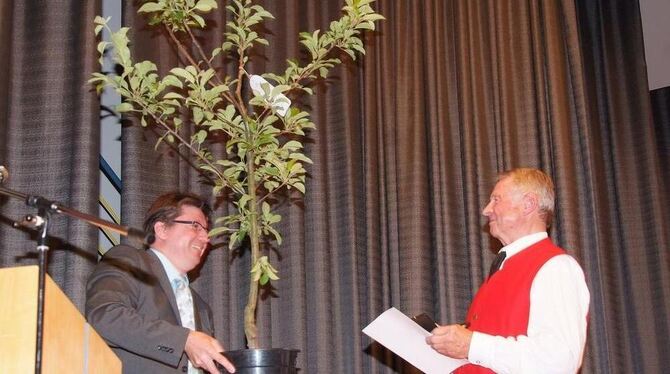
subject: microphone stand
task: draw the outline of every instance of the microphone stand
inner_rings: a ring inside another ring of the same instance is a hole
[[[45,287],[48,251],[47,238],[50,218],[53,213],[61,214],[81,220],[100,228],[105,228],[125,236],[137,238],[150,245],[154,240],[153,235],[145,235],[143,231],[126,226],[122,226],[78,211],[64,206],[59,203],[52,201],[40,196],[29,195],[5,188],[0,186],[0,195],[22,199],[28,206],[37,208],[37,216],[27,215],[21,223],[15,223],[14,227],[21,226],[31,227],[40,231],[37,240],[38,262],[38,288],[36,344],[35,373],[40,374],[42,366],[42,350],[43,334]]]

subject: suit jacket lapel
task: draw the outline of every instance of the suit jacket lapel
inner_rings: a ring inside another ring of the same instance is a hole
[[[196,299],[194,290],[191,287],[190,291],[191,290],[193,300],[194,316],[195,323],[195,327],[197,331],[202,331],[202,325],[200,312],[199,303],[195,301]]]
[[[157,276],[160,285],[163,291],[167,297],[169,301],[177,321],[181,324],[181,319],[173,289],[169,279],[159,259],[156,255],[152,250],[146,250],[149,254],[151,270]]]

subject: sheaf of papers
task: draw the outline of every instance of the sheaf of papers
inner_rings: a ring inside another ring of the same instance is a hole
[[[454,359],[440,354],[434,350],[424,341],[430,334],[396,308],[392,307],[383,313],[361,331],[410,363],[417,368],[428,374],[441,374],[450,373],[459,367],[469,362],[463,359]]]

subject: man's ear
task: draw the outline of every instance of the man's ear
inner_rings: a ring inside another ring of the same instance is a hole
[[[154,223],[154,230],[156,239],[165,239],[167,234],[167,226],[165,222],[158,221]]]
[[[523,210],[526,215],[539,210],[539,202],[538,197],[535,193],[529,192],[523,195]]]

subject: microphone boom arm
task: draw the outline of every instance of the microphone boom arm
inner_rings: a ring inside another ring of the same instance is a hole
[[[119,225],[92,215],[87,214],[65,206],[59,203],[40,196],[26,194],[0,186],[0,195],[4,195],[25,201],[27,205],[39,209],[43,209],[50,213],[57,213],[78,219],[100,228],[108,229],[121,235],[140,240],[143,243],[149,245],[153,243],[154,239],[153,235],[145,233],[141,230],[126,226]]]

